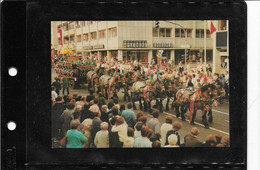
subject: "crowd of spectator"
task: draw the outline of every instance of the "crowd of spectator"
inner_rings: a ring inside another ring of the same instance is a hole
[[[189,134],[182,134],[179,132],[182,127],[182,123],[178,121],[173,121],[173,117],[169,116],[165,117],[165,123],[161,124],[158,119],[159,115],[159,110],[154,110],[151,112],[152,118],[149,116],[145,116],[143,112],[139,111],[135,113],[132,109],[132,103],[122,104],[119,105],[116,99],[106,101],[101,93],[96,98],[93,94],[92,90],[88,96],[80,96],[76,94],[70,95],[65,95],[62,97],[58,95],[52,96],[52,137],[54,141],[59,141],[56,147],[75,148],[138,148],[145,147],[149,148],[156,147],[229,147],[229,136],[223,136],[220,134],[212,134],[206,137],[205,141],[200,141],[198,137],[200,132],[198,128],[193,126]],[[56,87],[52,87],[54,93]]]

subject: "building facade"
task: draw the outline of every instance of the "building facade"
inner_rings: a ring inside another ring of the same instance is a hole
[[[181,60],[183,64],[196,58],[196,61],[201,60],[208,63],[214,63],[213,56],[218,56],[220,59],[222,54],[216,55],[212,53],[217,49],[214,50],[214,37],[211,36],[210,31],[210,27],[207,21],[201,20],[187,20],[183,21],[175,20],[173,21],[159,21],[159,26],[157,29],[156,26],[155,21],[56,21],[51,23],[52,43],[52,54],[59,54],[59,51],[63,49],[70,49],[76,54],[83,57],[95,57],[102,60],[114,58],[120,60],[129,60],[136,59],[144,63],[148,63],[153,59],[158,62],[158,52],[161,52],[162,55],[160,60],[171,60],[173,64],[177,65]],[[227,21],[217,21],[215,24],[218,30],[228,30],[228,25]],[[223,53],[223,48],[219,51]]]

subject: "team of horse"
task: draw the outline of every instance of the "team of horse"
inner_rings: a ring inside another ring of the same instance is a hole
[[[133,108],[136,109],[135,101],[139,101],[139,107],[141,110],[150,111],[154,108],[158,109],[161,112],[163,112],[163,101],[166,100],[165,108],[168,112],[170,101],[172,101],[172,109],[175,109],[176,113],[176,118],[181,117],[182,120],[185,121],[185,115],[188,110],[190,111],[189,120],[190,124],[194,124],[195,117],[198,110],[201,110],[202,116],[202,123],[204,124],[205,128],[209,128],[209,123],[212,123],[213,119],[212,112],[212,106],[217,106],[218,102],[217,101],[222,99],[225,95],[225,90],[221,87],[213,84],[205,85],[195,91],[187,88],[182,88],[178,80],[173,78],[158,78],[151,80],[145,80],[141,78],[138,78],[136,72],[128,72],[124,74],[119,74],[114,68],[106,71],[103,67],[95,70],[90,70],[87,74],[88,85],[88,89],[98,93],[101,92],[105,98],[109,99],[114,97],[118,97],[118,92],[121,91],[124,95],[124,101],[131,101],[133,104]],[[155,105],[152,106],[152,101],[155,101]]]

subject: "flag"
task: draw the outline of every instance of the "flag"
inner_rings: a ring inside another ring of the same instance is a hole
[[[213,34],[216,30],[216,29],[212,21],[211,20],[210,30],[210,34]]]
[[[63,48],[62,34],[62,29],[59,29],[60,37],[60,43]]]

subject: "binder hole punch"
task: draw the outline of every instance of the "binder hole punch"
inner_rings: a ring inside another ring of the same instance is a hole
[[[12,76],[16,76],[18,71],[17,70],[15,67],[10,67],[8,71],[9,75]]]
[[[13,121],[9,121],[7,124],[7,128],[11,131],[12,131],[16,129],[16,123]]]

